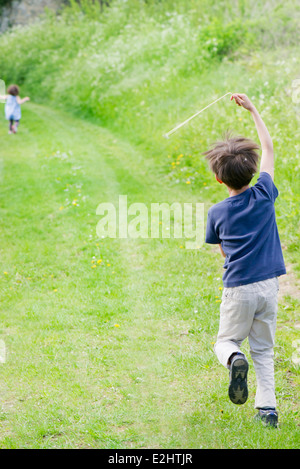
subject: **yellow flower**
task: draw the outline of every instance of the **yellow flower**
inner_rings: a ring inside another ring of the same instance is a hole
[[[120,325],[118,324],[114,324],[114,327],[120,327]]]
[[[60,205],[59,210],[63,210],[64,208],[65,207],[61,206]]]
[[[190,181],[186,181],[186,184],[190,184]]]
[[[93,264],[91,267],[92,268],[96,268],[96,265]]]
[[[107,266],[110,266],[112,264],[108,263],[107,262]]]
[[[57,289],[52,290],[55,292],[57,292]]]
[[[224,287],[219,287],[219,290],[222,290],[223,288]]]
[[[102,259],[98,259],[100,260],[97,260],[97,264],[100,264],[102,261]]]
[[[8,272],[4,271],[3,273],[6,275],[8,275]]]

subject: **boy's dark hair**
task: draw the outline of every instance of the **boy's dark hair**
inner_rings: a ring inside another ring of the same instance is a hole
[[[225,134],[224,141],[216,142],[211,149],[203,153],[208,161],[210,169],[215,173],[218,178],[229,187],[237,190],[249,184],[251,180],[257,171],[257,165],[259,157],[258,153],[254,150],[260,149],[259,145],[250,139],[239,136],[231,138],[229,134]]]
[[[18,86],[13,84],[14,85],[10,85],[7,90],[7,93],[13,96],[18,96],[19,94],[19,88]]]

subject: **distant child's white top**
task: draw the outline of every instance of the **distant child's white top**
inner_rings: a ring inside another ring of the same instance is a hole
[[[20,120],[21,118],[21,107],[19,103],[17,101],[17,97],[12,95],[8,95],[6,100],[5,107],[5,116],[7,120]]]

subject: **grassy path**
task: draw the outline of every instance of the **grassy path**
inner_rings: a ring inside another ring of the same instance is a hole
[[[128,202],[196,202],[198,197],[187,188],[166,184],[161,170],[136,149],[98,126],[44,106],[29,104],[25,111],[18,136],[7,135],[3,125],[0,131],[1,143],[1,307],[0,336],[6,347],[6,362],[0,365],[0,446],[6,448],[83,448],[202,448],[292,448],[299,442],[296,369],[289,362],[291,351],[290,338],[285,330],[280,331],[277,373],[282,426],[279,432],[266,431],[253,423],[254,373],[250,373],[251,396],[243,408],[231,405],[227,398],[227,375],[214,356],[212,347],[217,331],[222,270],[220,255],[204,245],[198,252],[181,249],[182,240],[118,239],[98,239],[96,207],[102,202],[117,202],[120,194],[128,194]],[[293,305],[290,299],[288,322],[293,320]],[[287,324],[287,311],[283,310],[279,320]]]

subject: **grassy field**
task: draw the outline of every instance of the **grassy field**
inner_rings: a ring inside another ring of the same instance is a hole
[[[292,99],[292,82],[300,73],[295,37],[296,7],[288,1],[283,12],[279,4],[269,12],[277,33],[261,17],[263,3],[240,2],[231,8],[228,1],[213,9],[210,2],[190,2],[178,1],[162,5],[151,2],[141,10],[139,2],[115,3],[95,21],[89,18],[90,10],[79,16],[68,9],[59,21],[49,15],[44,22],[0,36],[1,74],[6,83],[19,82],[22,96],[29,94],[31,102],[24,105],[19,134],[8,136],[5,119],[1,118],[0,180],[1,194],[0,338],[6,345],[6,361],[0,365],[0,448],[299,448],[299,367],[293,359],[299,334],[299,178],[299,109]],[[203,202],[206,210],[227,195],[223,187],[216,184],[200,153],[227,129],[257,139],[250,115],[224,100],[169,140],[162,139],[162,134],[218,96],[235,90],[247,92],[254,100],[272,134],[276,155],[275,182],[281,194],[276,203],[276,214],[289,276],[282,280],[275,351],[276,383],[280,426],[277,432],[254,423],[255,374],[251,365],[249,399],[244,406],[234,406],[227,398],[228,373],[219,364],[213,352],[218,326],[223,261],[218,251],[207,244],[196,250],[186,250],[182,239],[105,239],[97,237],[96,228],[99,218],[95,211],[101,202],[117,202],[120,194],[128,195],[128,203]],[[200,17],[205,22],[199,33]]]

